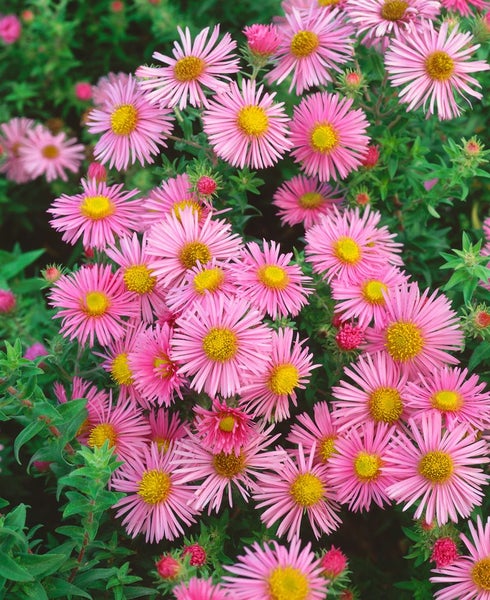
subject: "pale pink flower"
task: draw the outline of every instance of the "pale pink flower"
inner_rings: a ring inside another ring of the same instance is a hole
[[[17,183],[25,183],[33,178],[27,171],[20,156],[20,148],[25,141],[28,132],[34,125],[34,121],[23,117],[19,118],[11,118],[8,122],[0,124],[0,147],[2,147],[5,153],[4,159],[0,164],[0,173],[5,173],[7,178]]]
[[[160,452],[167,452],[173,449],[176,441],[180,440],[187,435],[185,424],[180,420],[179,415],[175,413],[171,413],[164,408],[160,408],[155,411],[150,412],[149,417],[149,422],[151,430],[150,437],[152,442],[156,444]]]
[[[9,14],[0,17],[0,38],[5,44],[9,45],[15,43],[19,38],[21,34],[22,30],[22,25],[20,21],[17,16],[13,14]]]
[[[95,106],[101,108],[106,102],[111,100],[111,91],[113,84],[119,83],[125,87],[132,76],[123,72],[116,73],[110,72],[105,76],[99,78],[97,84],[92,87],[92,93],[93,95],[92,100]]]
[[[234,53],[236,42],[232,40],[230,34],[226,33],[218,44],[219,25],[215,25],[208,40],[209,26],[202,30],[193,41],[188,26],[184,31],[178,27],[181,43],[174,41],[173,58],[154,51],[152,58],[169,66],[161,67],[140,66],[135,73],[141,79],[140,85],[143,90],[150,90],[148,96],[151,101],[166,106],[178,106],[183,110],[189,102],[192,106],[207,106],[207,101],[203,87],[215,93],[224,91],[227,87],[229,79],[228,75],[235,73],[239,70],[239,59]]]
[[[471,55],[479,48],[479,44],[471,45],[472,39],[471,33],[460,33],[457,25],[449,31],[449,22],[443,22],[438,31],[431,22],[427,21],[423,28],[413,31],[407,36],[393,39],[385,58],[386,69],[391,83],[394,87],[403,86],[399,93],[400,102],[408,104],[407,111],[414,110],[422,106],[428,116],[436,113],[440,120],[456,118],[462,111],[454,95],[461,96],[471,106],[468,96],[480,99],[483,95],[470,86],[481,88],[480,82],[468,74],[488,70],[490,67],[484,60],[470,61]]]
[[[221,587],[219,584],[214,585],[212,579],[200,579],[197,577],[191,577],[187,583],[184,582],[174,587],[173,592],[175,600],[230,600],[230,598]]]

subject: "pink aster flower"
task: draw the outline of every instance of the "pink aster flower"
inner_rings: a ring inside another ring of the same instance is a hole
[[[112,95],[111,90],[113,85],[118,83],[125,87],[132,76],[122,72],[117,73],[109,72],[106,76],[100,77],[96,85],[92,86],[92,100],[95,106],[99,108],[103,107],[106,102],[111,100]]]
[[[173,449],[176,441],[182,439],[187,434],[185,426],[176,413],[171,413],[164,408],[160,408],[155,411],[150,412],[149,417],[149,422],[151,430],[151,441],[157,445],[160,452],[167,452]]]
[[[144,533],[146,542],[156,543],[164,539],[171,541],[184,533],[183,525],[190,526],[195,520],[196,511],[189,507],[189,502],[192,498],[192,491],[175,471],[175,465],[172,453],[161,453],[155,443],[150,448],[146,447],[141,454],[135,453],[115,473],[112,480],[112,487],[117,491],[126,492],[127,496],[115,503],[116,517],[124,516],[122,523],[130,536],[134,537],[139,533]]]
[[[453,11],[458,13],[464,17],[468,17],[474,15],[475,11],[481,11],[490,9],[489,3],[485,0],[441,0],[443,7],[450,11]]]
[[[181,210],[178,216],[170,214],[160,223],[154,225],[148,234],[148,242],[147,253],[155,258],[151,261],[150,266],[163,285],[169,287],[179,284],[183,279],[187,270],[196,266],[198,262],[204,265],[214,258],[220,261],[227,261],[237,254],[241,248],[241,241],[239,235],[231,233],[231,225],[223,220],[212,220],[210,213],[202,222],[192,208],[188,207]]]
[[[69,275],[63,275],[52,287],[49,294],[50,304],[58,310],[55,318],[62,318],[60,333],[71,340],[76,339],[83,345],[88,341],[89,345],[93,346],[96,340],[103,346],[107,345],[113,340],[123,336],[125,331],[124,317],[135,317],[138,313],[138,307],[133,304],[129,293],[125,291],[122,280],[114,276],[109,265],[94,264],[89,266],[83,266],[76,272]]]
[[[269,315],[273,319],[288,316],[294,317],[298,315],[302,307],[307,304],[307,297],[313,292],[310,286],[311,278],[303,274],[299,265],[291,264],[292,253],[280,254],[280,246],[273,241],[268,242],[264,239],[262,243],[263,249],[255,242],[249,242],[239,256],[234,259],[233,271],[238,295],[245,298],[258,310]]]
[[[156,107],[150,103],[144,92],[138,87],[135,79],[130,76],[126,82],[116,82],[107,86],[107,99],[101,107],[93,109],[88,116],[88,132],[95,134],[102,134],[94,149],[94,157],[102,163],[109,163],[109,169],[114,166],[118,170],[126,169],[138,160],[141,165],[154,162],[153,156],[160,153],[159,146],[166,147],[165,139],[171,132],[173,126],[170,110]]]
[[[216,154],[231,165],[241,168],[246,166],[258,169],[272,166],[292,147],[287,137],[287,124],[289,118],[284,109],[284,103],[274,103],[275,93],[263,93],[263,84],[257,90],[255,81],[244,79],[240,90],[236,82],[232,82],[227,90],[215,96],[203,114],[203,128]]]
[[[218,391],[223,397],[228,397],[238,392],[246,380],[261,372],[264,359],[270,349],[271,333],[270,329],[261,323],[261,315],[242,299],[208,295],[205,302],[194,304],[192,309],[184,313],[176,322],[176,327],[171,343],[174,360],[181,362],[179,373],[192,375],[191,387],[198,392],[204,391],[213,398]]]
[[[370,210],[369,205],[361,215],[359,208],[339,212],[336,207],[318,223],[306,231],[306,245],[305,249],[306,259],[312,263],[314,272],[321,273],[329,283],[336,278],[342,282],[360,280],[366,273],[379,272],[387,263],[396,265],[402,263],[399,254],[402,245],[393,241],[394,235],[389,233],[385,227],[378,227],[380,212]]]
[[[233,453],[239,457],[241,449],[253,434],[252,423],[252,417],[240,408],[228,406],[226,402],[215,398],[212,403],[212,410],[207,410],[197,404],[194,408],[196,416],[194,422],[194,427],[196,434],[201,440],[202,446],[214,454],[218,454],[222,453],[227,454]]]
[[[222,452],[215,454],[203,447],[202,441],[199,436],[192,434],[177,443],[175,447],[175,454],[179,464],[177,472],[187,481],[200,484],[194,486],[195,492],[192,506],[198,511],[208,506],[208,514],[219,511],[226,494],[229,507],[233,506],[233,491],[237,490],[247,503],[257,473],[274,465],[276,469],[280,469],[285,455],[283,449],[268,450],[268,446],[278,438],[279,434],[271,437],[272,426],[264,430],[257,427],[241,448],[239,454]]]
[[[313,365],[313,355],[303,346],[304,342],[299,340],[298,333],[294,339],[294,331],[290,328],[282,328],[276,331],[272,331],[272,335],[266,356],[263,358],[260,370],[254,377],[251,383],[247,382],[242,388],[240,393],[241,397],[240,403],[255,417],[260,416],[268,420],[281,421],[289,417],[290,413],[290,403],[297,406],[297,390],[305,388],[309,381],[311,371],[320,365]]]
[[[458,556],[455,561],[448,565],[434,570],[435,576],[430,577],[431,583],[442,583],[446,586],[437,590],[434,596],[435,600],[452,600],[456,599],[467,600],[490,600],[490,594],[488,572],[490,561],[490,517],[483,523],[479,514],[475,525],[472,521],[468,522],[470,536],[461,533],[460,538],[463,542],[469,554]]]
[[[25,183],[32,178],[26,169],[20,155],[20,148],[25,141],[28,131],[35,125],[33,120],[22,117],[20,118],[11,118],[8,122],[0,124],[0,147],[2,147],[5,153],[4,161],[0,163],[0,173],[4,173],[8,179],[17,183]]]
[[[66,182],[68,178],[66,171],[75,173],[79,170],[84,154],[84,145],[77,143],[76,139],[67,137],[64,132],[53,134],[42,125],[38,124],[27,130],[25,139],[18,149],[23,168],[32,180],[43,174],[48,182],[59,178]]]
[[[433,546],[430,560],[436,563],[436,569],[440,569],[451,565],[459,557],[458,549],[454,540],[449,537],[441,537],[436,540]]]
[[[44,345],[40,342],[36,342],[29,346],[24,353],[23,358],[30,360],[34,360],[37,358],[49,355],[50,353]],[[41,362],[40,365],[41,367]]]
[[[234,600],[276,600],[280,598],[295,597],[307,600],[325,600],[327,592],[327,581],[322,575],[322,569],[319,561],[311,550],[310,542],[301,550],[300,540],[296,538],[287,546],[283,546],[274,541],[264,544],[263,548],[256,542],[249,548],[245,548],[245,554],[238,557],[238,561],[231,566],[225,565],[225,570],[231,574],[223,577],[223,587]]]
[[[203,29],[192,42],[190,30],[186,27],[185,32],[178,27],[181,43],[174,41],[173,58],[156,52],[151,57],[169,66],[161,67],[140,66],[135,73],[141,79],[140,85],[143,90],[150,90],[148,96],[151,101],[166,106],[174,106],[178,105],[180,109],[184,109],[188,102],[193,106],[207,106],[207,101],[203,87],[215,93],[226,90],[229,79],[228,75],[235,73],[239,70],[239,59],[233,52],[236,47],[236,42],[232,40],[230,34],[226,33],[218,44],[219,25],[215,25],[208,40],[209,27]]]
[[[414,110],[421,106],[428,116],[437,112],[439,120],[452,119],[462,113],[455,96],[461,96],[471,106],[470,102],[465,94],[479,99],[483,96],[470,86],[481,88],[479,82],[468,74],[490,69],[489,65],[484,60],[470,61],[471,56],[480,44],[471,45],[472,37],[471,33],[460,33],[457,25],[449,31],[449,22],[444,22],[437,31],[431,22],[427,22],[423,28],[411,32],[409,36],[394,38],[385,57],[385,64],[392,86],[403,86],[399,94],[400,102],[408,104],[407,111]]]
[[[302,175],[297,175],[280,186],[273,195],[273,204],[279,208],[278,215],[281,219],[282,224],[292,226],[302,223],[305,229],[307,229],[320,221],[322,216],[330,212],[334,205],[340,204],[345,198],[338,188],[332,188],[328,183],[320,183],[316,177],[309,178]]]
[[[485,383],[479,381],[478,376],[474,374],[470,376],[467,369],[453,368],[445,366],[418,377],[416,381],[409,382],[407,386],[407,404],[414,419],[428,412],[440,412],[445,426],[448,430],[452,430],[457,424],[462,422],[467,423],[477,430],[482,430],[490,428],[490,392],[485,390]]]
[[[247,40],[247,44],[249,49],[252,53],[261,57],[268,57],[275,53],[281,41],[279,33],[275,25],[271,24],[267,25],[259,24],[253,24],[244,28],[243,32]]]
[[[303,91],[315,86],[324,85],[332,81],[331,71],[341,72],[340,66],[349,60],[353,54],[353,43],[352,36],[354,32],[352,25],[345,22],[337,8],[327,11],[317,7],[312,7],[307,11],[301,11],[293,9],[287,13],[279,28],[281,42],[273,58],[277,64],[266,76],[268,83],[281,83],[292,71],[292,77],[289,90],[295,89],[297,95],[301,95]]]
[[[151,323],[159,309],[164,303],[164,290],[149,267],[150,257],[147,253],[147,239],[145,234],[140,241],[137,234],[133,233],[132,237],[122,236],[119,240],[119,248],[112,246],[106,249],[106,253],[119,267],[117,273],[122,277],[126,290],[130,292],[134,303],[140,305],[140,314],[143,321]]]
[[[170,345],[173,335],[173,329],[165,322],[163,325],[157,324],[140,333],[132,350],[128,355],[128,362],[136,388],[140,396],[139,400],[143,406],[148,407],[154,404],[169,406],[173,403],[175,395],[182,399],[181,387],[186,383],[186,378],[182,376],[178,370],[180,366],[175,357]]]
[[[294,115],[290,125],[290,137],[293,147],[291,155],[308,176],[318,176],[320,181],[343,179],[352,171],[357,169],[361,164],[370,139],[365,133],[369,123],[362,109],[352,109],[353,98],[342,98],[337,94],[319,92],[305,97],[294,110]]]
[[[289,442],[302,445],[307,453],[311,453],[314,448],[316,452],[314,460],[325,465],[336,450],[336,444],[338,436],[337,427],[330,414],[327,402],[318,402],[313,405],[313,417],[305,412],[296,416],[297,423],[293,424],[287,438]]]
[[[4,43],[8,45],[12,44],[17,41],[21,34],[22,30],[22,25],[18,17],[13,14],[8,14],[0,17],[0,38]]]
[[[395,482],[394,476],[386,474],[384,470],[384,460],[394,432],[394,428],[385,423],[375,423],[369,421],[357,427],[352,427],[345,436],[338,440],[336,446],[336,453],[332,455],[328,463],[328,480],[334,492],[339,503],[348,505],[349,510],[356,511],[368,511],[374,503],[380,507],[390,503],[386,490],[387,486]]]
[[[467,518],[475,506],[482,504],[484,494],[481,488],[488,483],[489,477],[480,466],[490,461],[487,442],[483,439],[477,440],[466,424],[459,424],[451,431],[444,431],[442,427],[442,416],[438,413],[430,413],[422,416],[420,421],[409,420],[410,437],[399,430],[393,441],[392,446],[384,458],[386,474],[394,477],[398,480],[387,488],[387,495],[398,503],[404,503],[403,510],[410,508],[415,502],[419,502],[413,518],[424,518],[429,524],[435,518],[439,526],[450,520],[456,522],[462,517]]]
[[[286,534],[289,542],[294,538],[299,537],[303,517],[307,518],[312,531],[316,539],[337,529],[341,521],[338,515],[339,507],[335,501],[336,497],[329,482],[325,466],[314,462],[315,448],[306,457],[301,443],[294,455],[287,454],[284,462],[279,470],[261,472],[257,474],[257,483],[253,496],[254,500],[258,503],[256,508],[260,511],[265,508],[260,517],[263,523],[269,528],[279,520],[277,532],[278,537]]]
[[[63,233],[62,240],[73,245],[81,238],[84,247],[96,248],[102,250],[109,244],[113,244],[117,237],[139,229],[139,220],[141,216],[141,201],[134,198],[139,194],[138,190],[123,191],[123,184],[109,186],[103,181],[98,182],[94,179],[82,179],[81,184],[83,189],[82,193],[71,196],[64,194],[60,197],[55,199],[48,211],[54,218],[49,222],[55,230]]]
[[[219,584],[214,585],[211,579],[200,579],[197,577],[193,577],[186,583],[181,583],[173,589],[175,600],[229,600],[229,598]]]
[[[434,291],[430,296],[428,289],[421,293],[416,283],[404,284],[394,289],[386,299],[386,319],[384,325],[366,329],[366,351],[371,352],[384,352],[388,361],[398,365],[411,376],[415,376],[419,373],[428,373],[445,364],[453,364],[459,361],[448,352],[461,350],[463,340],[463,336],[456,313],[451,309],[448,299]]]
[[[368,272],[361,277],[348,281],[338,278],[331,281],[332,297],[336,302],[334,311],[341,314],[342,319],[356,319],[360,327],[365,328],[373,322],[375,326],[382,325],[385,319],[385,310],[386,296],[390,295],[392,289],[408,281],[408,276],[395,267],[385,264],[380,266],[375,270]]]
[[[332,391],[334,411],[333,416],[339,429],[343,430],[369,421],[379,424],[385,423],[391,425],[397,424],[402,419],[406,419],[408,415],[406,408],[406,394],[405,389],[407,378],[396,365],[389,361],[383,353],[379,353],[372,355],[360,355],[355,362],[344,368],[344,376],[349,378],[351,382],[341,379],[338,385],[333,387]]]
[[[55,382],[53,386],[53,391],[57,401],[61,404],[74,400],[83,398],[87,399],[86,408],[88,415],[86,420],[77,434],[77,439],[83,443],[86,443],[88,432],[90,428],[100,412],[106,410],[109,405],[109,394],[104,390],[99,390],[96,386],[80,377],[74,376],[67,394],[67,389],[59,382]]]

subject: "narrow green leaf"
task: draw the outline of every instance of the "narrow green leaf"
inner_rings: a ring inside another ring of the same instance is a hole
[[[34,580],[33,576],[23,567],[7,554],[0,552],[0,576],[12,581],[25,582],[29,582]]]
[[[36,420],[31,422],[16,438],[14,442],[14,456],[20,465],[19,452],[23,445],[38,434],[45,426],[43,422],[36,419]]]

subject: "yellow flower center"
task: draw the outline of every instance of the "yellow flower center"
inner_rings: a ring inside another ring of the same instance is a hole
[[[362,285],[362,296],[368,303],[372,304],[381,305],[385,304],[385,299],[382,293],[388,289],[386,285],[382,282],[378,280],[369,280]]]
[[[322,462],[326,463],[331,456],[335,450],[335,442],[337,438],[336,436],[326,436],[320,440],[318,448],[318,456]]]
[[[202,264],[206,264],[212,257],[211,253],[207,245],[201,242],[195,241],[194,242],[190,242],[184,245],[180,251],[179,258],[183,266],[190,269],[196,265],[198,261]]]
[[[109,447],[114,447],[117,441],[117,434],[114,428],[111,424],[107,423],[102,423],[93,427],[90,432],[87,443],[89,447],[102,447],[107,440],[109,443]]]
[[[50,159],[54,159],[58,157],[60,153],[58,147],[54,146],[54,145],[49,144],[43,147],[41,152],[44,158]]]
[[[218,290],[222,284],[225,277],[223,271],[218,267],[204,270],[196,274],[193,281],[195,291],[199,294],[203,294],[207,291],[214,292]]]
[[[154,276],[151,275],[152,271],[150,271],[146,265],[135,265],[125,269],[123,279],[127,289],[132,292],[135,292],[139,294],[143,294],[151,292],[153,290],[157,280]]]
[[[301,30],[293,36],[290,47],[291,53],[297,58],[303,58],[312,54],[319,46],[319,39],[316,33],[309,31]]]
[[[232,432],[235,426],[236,422],[235,417],[232,415],[227,415],[225,416],[220,418],[219,424],[219,428],[221,431],[228,432]]]
[[[86,294],[83,309],[86,314],[92,317],[99,317],[105,314],[110,306],[110,301],[108,297],[105,293],[101,292],[90,292]]]
[[[294,389],[298,384],[299,380],[299,371],[292,363],[285,363],[274,367],[270,373],[267,383],[268,388],[276,395],[284,395],[291,394]]]
[[[103,219],[113,214],[115,210],[114,205],[108,196],[86,196],[80,206],[80,211],[83,216],[96,221]]]
[[[290,493],[296,504],[305,507],[309,507],[318,503],[324,496],[325,491],[323,484],[319,478],[311,473],[304,473],[296,476],[295,480],[290,487]]]
[[[386,348],[391,357],[396,361],[404,362],[417,356],[423,350],[424,342],[420,329],[412,322],[399,321],[389,325],[386,331]]]
[[[227,328],[220,328],[216,327],[209,330],[209,331],[203,339],[202,344],[203,349],[206,355],[210,360],[218,362],[225,362],[232,359],[236,354],[238,350],[238,345],[237,338],[234,332]]]
[[[148,471],[144,471],[141,479],[138,485],[138,489],[137,493],[143,500],[146,504],[155,505],[166,501],[171,491],[171,479],[168,474],[157,469],[153,469]]]
[[[157,373],[156,374],[162,379],[168,379],[173,375],[174,371],[174,366],[168,355],[162,353],[155,357],[153,362],[153,366]]]
[[[369,410],[372,417],[376,422],[394,423],[399,419],[403,411],[403,403],[400,394],[396,388],[384,387],[376,388],[370,395],[369,400]]]
[[[341,236],[334,242],[333,249],[335,255],[342,263],[351,264],[357,264],[361,259],[361,250],[359,245],[352,238],[345,236]]]
[[[381,10],[381,15],[383,19],[390,21],[397,21],[403,18],[408,7],[408,3],[404,0],[385,0],[385,1]]]
[[[454,468],[452,458],[448,453],[440,451],[430,451],[422,457],[419,462],[418,469],[419,474],[431,482],[437,484],[446,482],[452,475]]]
[[[306,600],[310,595],[310,590],[307,576],[299,569],[289,566],[284,567],[275,567],[270,573],[268,577],[268,598],[271,600]]]
[[[223,477],[230,479],[243,472],[245,465],[245,459],[242,453],[238,457],[233,453],[227,454],[221,452],[213,456],[213,466],[217,474]]]
[[[434,51],[427,56],[425,60],[425,71],[430,78],[434,80],[444,82],[451,78],[454,71],[454,60],[449,55],[449,54],[443,51]]]
[[[193,199],[185,199],[178,202],[175,202],[172,207],[172,212],[180,222],[181,218],[181,211],[185,209],[191,209],[193,214],[201,215],[202,209],[200,203]]]
[[[203,72],[206,65],[205,61],[200,58],[193,56],[187,56],[178,60],[174,66],[174,77],[180,82],[188,82],[197,79]]]
[[[243,107],[239,110],[237,118],[237,123],[242,132],[247,135],[253,137],[259,137],[266,133],[269,127],[269,122],[268,117],[264,109],[258,106],[252,105]]]
[[[120,385],[125,385],[130,386],[133,382],[132,373],[129,367],[128,360],[128,353],[120,353],[114,357],[112,362],[110,371],[112,379]]]
[[[118,135],[127,136],[131,134],[135,129],[137,125],[138,113],[135,107],[130,104],[126,104],[119,107],[113,111],[110,118],[111,124],[111,128],[114,134]]]
[[[266,286],[266,287],[278,290],[284,290],[287,286],[289,282],[289,277],[285,269],[276,265],[264,265],[257,270],[257,274],[258,280]]]
[[[354,469],[359,479],[364,482],[376,480],[380,473],[380,467],[382,466],[382,462],[379,456],[375,454],[372,454],[362,451],[357,454],[354,464]]]
[[[471,578],[474,584],[480,588],[480,590],[488,592],[490,589],[490,557],[486,557],[477,561],[473,566],[471,570]]]
[[[324,199],[323,199],[322,195],[316,192],[307,192],[298,198],[298,202],[300,206],[305,209],[313,209],[319,206],[323,203]]]
[[[445,411],[450,412],[459,410],[463,404],[463,400],[460,394],[456,392],[449,390],[443,390],[436,392],[432,395],[431,400],[432,407],[433,407],[441,411]]]
[[[310,142],[312,149],[323,154],[328,154],[339,145],[339,137],[337,132],[334,127],[327,123],[315,125],[310,135]]]
[[[331,6],[336,5],[341,1],[339,0],[318,0],[318,6],[322,6],[320,7],[327,6]]]

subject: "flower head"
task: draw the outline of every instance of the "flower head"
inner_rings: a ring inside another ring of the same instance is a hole
[[[20,21],[17,16],[13,14],[9,14],[0,17],[0,38],[3,42],[5,44],[9,45],[15,43],[20,36],[22,31],[22,25]]]
[[[244,28],[243,32],[247,39],[248,48],[252,53],[261,57],[268,57],[275,53],[281,41],[280,35],[275,25],[271,24],[267,25],[259,24],[253,24]]]
[[[192,577],[187,583],[181,583],[173,589],[175,600],[230,600],[230,598],[225,592],[219,584],[213,584],[212,579],[200,579],[196,577]]]
[[[330,549],[321,557],[321,564],[324,573],[329,579],[333,579],[342,573],[347,568],[347,558],[341,550],[332,545]]]
[[[11,290],[5,289],[0,289],[0,314],[6,314],[12,312],[17,304],[17,300],[15,294]]]
[[[19,118],[15,117],[0,125],[0,146],[3,148],[6,155],[0,165],[0,173],[5,173],[7,178],[17,183],[24,183],[30,180],[32,177],[26,169],[20,155],[20,148],[25,142],[27,137],[27,133],[34,125],[34,121],[23,117]]]
[[[436,569],[440,569],[452,564],[459,557],[458,549],[454,540],[449,537],[441,537],[436,540],[432,549],[430,560],[436,563]]]

